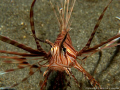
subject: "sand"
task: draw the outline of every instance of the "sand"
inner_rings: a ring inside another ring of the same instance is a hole
[[[29,14],[30,6],[32,2],[32,0],[0,0],[0,34],[8,37],[19,42],[29,46],[33,48],[37,48],[36,47],[33,37],[31,35],[29,20]],[[105,6],[108,4],[109,0],[76,0],[76,3],[71,18],[72,22],[70,34],[74,48],[78,51],[84,47],[92,32],[97,21]],[[97,53],[93,55],[86,60],[85,64],[81,64],[86,70],[87,71],[92,74],[94,78],[98,81],[102,87],[103,88],[120,89],[120,61],[119,48],[114,47],[104,50],[102,50],[102,56],[100,62],[99,59],[99,54]],[[50,4],[48,0],[37,0],[37,4],[36,2],[34,9],[35,17],[35,28],[37,32],[37,37],[38,37],[44,40],[48,39],[53,42],[54,42],[56,38],[59,33],[59,28],[57,23],[58,23]],[[118,0],[113,0],[106,12],[99,27],[97,32],[91,45],[92,46],[93,46],[102,42],[108,39],[117,34],[120,27],[120,21],[119,21],[115,18],[116,16],[120,17],[120,1]],[[8,74],[0,76],[0,87],[2,86],[6,86],[14,84],[15,82],[19,82],[24,77],[27,75],[29,69],[25,69],[23,70],[19,70],[15,72]],[[39,73],[35,73],[35,75],[34,75],[26,81],[15,87],[15,89],[20,90],[39,90],[38,86],[39,80],[43,78],[42,75],[40,77]],[[75,76],[81,85],[82,89],[88,89],[89,83],[88,85],[88,80],[85,79],[81,72],[77,71],[76,69],[72,68],[72,71]],[[0,42],[0,50],[7,50],[20,52],[24,52],[24,51],[20,49],[8,44],[1,41]],[[16,67],[16,65],[4,64],[0,63],[0,71],[2,71],[11,68]],[[79,89],[72,78],[71,81],[71,88],[68,88],[68,90],[79,90]],[[51,50],[50,49],[48,45],[41,43],[41,46],[47,51]],[[115,54],[115,52],[117,49],[119,53]],[[96,71],[97,72],[93,73],[95,69]],[[1,59],[0,61],[1,63],[3,59]]]

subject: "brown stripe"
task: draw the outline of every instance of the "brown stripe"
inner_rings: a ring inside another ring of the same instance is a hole
[[[91,35],[91,36],[86,45],[83,49],[84,50],[88,49],[95,34],[97,30],[97,28],[98,28],[101,21],[103,17],[105,12],[107,9],[109,5],[112,1],[112,0],[109,2],[109,3],[104,9],[97,22],[94,28],[94,30]]]
[[[73,55],[67,51],[67,54],[71,57],[75,59],[77,58],[75,57],[77,56]]]
[[[72,48],[72,52],[76,52],[74,48],[73,49],[72,45],[66,42],[65,43],[65,48],[70,48],[70,51]],[[66,47],[66,45],[67,45],[67,46]]]
[[[37,54],[39,54],[42,53],[37,50],[35,50],[29,47],[24,45],[25,44],[21,44],[16,41],[10,39],[6,37],[0,35],[0,40],[7,43],[11,44],[22,49],[24,49],[24,50],[29,52],[32,53]]]

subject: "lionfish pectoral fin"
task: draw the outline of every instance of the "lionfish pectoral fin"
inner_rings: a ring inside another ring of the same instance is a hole
[[[30,22],[32,34],[35,40],[37,47],[38,50],[43,51],[45,52],[40,45],[38,41],[35,33],[34,20],[33,16],[34,16],[33,10],[35,2],[37,1],[35,0],[33,0],[32,5],[31,3],[30,14]]]
[[[6,74],[8,72],[0,71],[0,75]]]
[[[108,4],[104,9],[99,18],[97,22],[91,35],[87,43],[83,49],[79,51],[80,55],[84,50],[87,50],[89,48],[92,41],[97,30],[103,17],[105,12],[110,4],[113,0],[110,0],[110,2]]]
[[[47,82],[48,78],[52,71],[53,70],[49,70],[48,73],[47,73],[43,83],[42,84],[40,90],[44,90],[43,89]]]
[[[120,20],[120,17],[116,17],[116,19]]]
[[[0,87],[0,90],[16,90],[16,89],[9,87]]]
[[[34,73],[31,69],[29,72],[28,76],[27,76],[20,81],[21,82],[16,83],[9,87],[10,88],[12,88],[19,85],[21,83],[25,81],[36,72],[40,69],[39,68],[38,66],[37,70],[34,71]]]
[[[100,84],[87,72],[76,60],[75,66],[74,64],[74,68],[76,68],[77,69],[85,75],[86,78],[87,76],[87,78],[90,82],[93,87],[95,87],[100,88]]]
[[[33,49],[32,48],[18,42],[7,37],[0,35],[0,40],[4,42],[12,45],[22,49],[29,52],[29,53],[38,54],[44,54],[44,56],[48,54],[47,53],[43,51],[40,51]]]
[[[47,69],[43,74],[43,76],[47,76],[45,75],[50,71]]]
[[[107,48],[114,47],[120,45],[119,40],[120,40],[120,30],[118,31],[118,34],[112,37],[112,38],[110,38],[107,40],[106,41],[102,42],[100,44],[96,45],[83,51],[82,50],[80,52],[77,53],[77,56],[81,56],[85,54],[90,54],[90,53],[93,53],[91,55],[102,50]],[[118,41],[118,42],[117,41]],[[117,43],[116,42],[117,42]],[[115,43],[115,44],[114,43]],[[104,46],[103,46],[104,45]],[[82,53],[81,53],[82,52]]]
[[[79,87],[80,87],[79,83],[73,74],[70,68],[65,68],[65,70],[68,75],[74,79],[78,86]]]
[[[72,76],[70,74],[71,68],[65,68],[65,72],[70,76]]]

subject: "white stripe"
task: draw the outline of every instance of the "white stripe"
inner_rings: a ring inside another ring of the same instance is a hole
[[[0,75],[2,75],[7,73],[9,72],[0,71]]]

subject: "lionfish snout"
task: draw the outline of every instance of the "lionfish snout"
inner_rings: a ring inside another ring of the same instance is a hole
[[[50,53],[51,51],[51,56],[50,60],[49,69],[59,71],[67,71],[67,69],[73,67],[74,65],[74,61],[75,59],[69,55],[69,49],[65,48],[64,46],[62,47],[58,46],[60,45],[54,44],[52,47]]]

